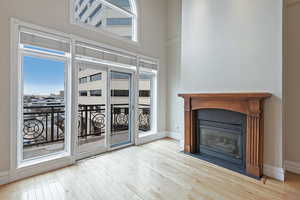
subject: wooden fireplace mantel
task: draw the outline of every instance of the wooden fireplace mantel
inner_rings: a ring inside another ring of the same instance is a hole
[[[265,98],[269,98],[273,95],[269,93],[214,93],[216,94],[208,93],[202,93],[200,94],[179,94],[178,96],[184,98],[184,111],[185,113],[184,118],[185,122],[184,129],[184,151],[188,153],[196,153],[197,149],[196,132],[197,110],[206,109],[220,109],[238,112],[247,115],[246,145],[246,172],[250,175],[257,177],[261,177],[263,172],[263,106]]]

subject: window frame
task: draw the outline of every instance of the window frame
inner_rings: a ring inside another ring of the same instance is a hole
[[[14,35],[11,39],[11,44],[13,48],[11,48],[11,63],[12,67],[11,80],[11,90],[15,90],[12,93],[12,106],[16,107],[11,109],[11,121],[11,129],[16,137],[12,137],[14,140],[19,139],[16,141],[11,141],[12,148],[11,149],[11,157],[13,158],[11,161],[11,174],[15,175],[19,171],[25,170],[37,165],[48,165],[46,164],[62,158],[61,162],[67,162],[71,156],[72,149],[71,144],[71,136],[72,124],[71,126],[72,117],[71,110],[72,112],[71,82],[71,75],[72,71],[71,64],[71,52],[62,54],[50,52],[46,48],[36,49],[28,47],[20,43],[19,35],[21,31],[20,28],[22,25],[15,20],[11,20],[11,30]],[[64,72],[65,115],[67,116],[65,120],[65,130],[64,149],[61,151],[25,159],[23,157],[23,134],[22,130],[23,126],[23,110],[24,104],[23,100],[24,96],[24,78],[23,70],[24,58],[26,56],[43,59],[46,59],[63,62],[65,74]],[[51,32],[46,32],[45,37],[51,35]],[[53,39],[57,36],[52,31]],[[71,40],[67,39],[70,46],[71,44]]]
[[[69,77],[70,70],[70,61],[67,56],[65,57],[58,56],[52,55],[45,53],[46,54],[35,52],[29,52],[31,51],[20,47],[18,51],[19,51],[19,60],[22,61],[18,64],[21,71],[21,81],[19,82],[20,92],[21,107],[19,111],[21,116],[19,123],[24,123],[23,117],[24,115],[24,101],[23,103],[24,95],[24,76],[23,72],[24,66],[23,67],[25,57],[31,57],[40,59],[44,59],[62,62],[64,63],[64,82],[65,82],[64,86],[65,96],[64,94],[65,101],[64,106],[65,104],[65,115],[66,117],[64,122],[65,130],[64,135],[65,133],[64,140],[64,149],[61,151],[34,157],[26,159],[23,158],[24,152],[24,145],[22,144],[18,145],[19,149],[18,165],[19,167],[26,166],[33,161],[37,161],[42,160],[48,157],[55,157],[61,155],[70,155],[71,151],[70,146],[70,133],[71,135],[70,127],[71,115],[70,117],[71,105],[71,98],[69,92],[71,89],[71,85]],[[23,142],[22,131],[19,129],[18,138]],[[23,126],[19,127],[23,129]]]
[[[138,137],[140,138],[155,134],[158,132],[157,127],[157,119],[158,121],[157,112],[157,98],[158,92],[157,88],[158,80],[157,78],[158,70],[153,70],[142,68],[139,69],[138,77],[137,82],[138,80],[137,94],[138,102],[141,97],[139,94],[140,89],[139,91],[140,80],[139,76],[144,73],[145,74],[149,75],[152,77],[151,81],[150,98],[151,96],[150,103],[150,130],[145,132],[139,130],[139,127],[137,128],[138,132]],[[137,106],[139,107],[139,102]]]
[[[105,0],[96,0],[111,8],[128,16],[128,17],[132,17],[132,37],[131,39],[124,37],[121,36],[117,34],[106,30],[81,23],[77,21],[75,15],[74,11],[76,6],[75,5],[75,0],[70,0],[70,24],[75,25],[88,30],[96,32],[111,38],[123,41],[124,42],[132,44],[136,46],[140,46],[140,42],[139,27],[140,21],[139,17],[137,0],[129,0],[130,5],[131,7],[131,11],[126,10],[115,5]]]

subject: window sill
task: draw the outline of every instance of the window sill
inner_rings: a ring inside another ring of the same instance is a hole
[[[165,138],[166,136],[166,132],[165,132],[149,131],[144,134],[139,136],[137,145],[141,145],[147,143],[160,139]]]
[[[150,130],[152,131],[143,132],[139,132],[139,138],[147,137],[153,135],[158,134],[158,132],[156,131],[154,131]]]
[[[34,158],[22,161],[22,162],[18,165],[17,170],[25,169],[24,168],[37,166],[41,164],[43,164],[60,159],[66,158],[70,157],[70,153],[64,152],[57,152],[57,153],[50,155],[42,157]]]

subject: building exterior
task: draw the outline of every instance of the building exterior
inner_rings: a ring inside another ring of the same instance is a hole
[[[78,88],[79,92],[79,98],[78,103],[84,105],[91,105],[106,104],[107,92],[107,72],[105,71],[89,68],[81,68],[79,71],[79,84]],[[112,104],[128,104],[129,100],[129,92],[130,84],[128,78],[117,73],[113,73],[112,78],[110,83],[111,85],[111,92]],[[142,77],[139,82],[139,104],[150,105],[151,101],[151,79],[144,78]]]
[[[88,24],[94,27],[108,31],[129,39],[132,39],[133,27],[133,21],[132,17],[125,14],[117,11],[97,0],[76,0],[74,5],[75,13],[75,19],[76,21],[84,24]],[[130,4],[129,0],[110,0],[108,2],[124,10],[130,11]]]

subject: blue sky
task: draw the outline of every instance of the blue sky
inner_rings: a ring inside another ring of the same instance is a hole
[[[49,60],[47,59],[28,56],[25,56],[23,62],[24,84],[24,95],[32,95],[30,94],[38,95],[47,95],[53,93],[58,94],[60,90],[64,90],[64,62],[60,61]]]

